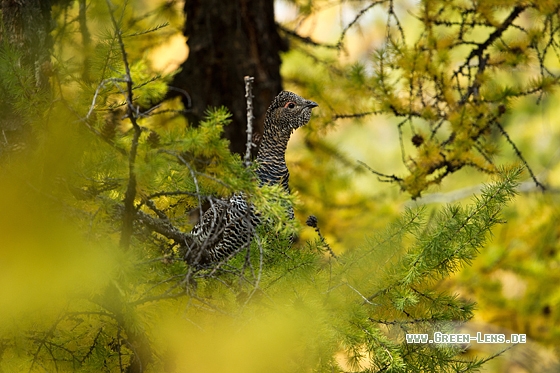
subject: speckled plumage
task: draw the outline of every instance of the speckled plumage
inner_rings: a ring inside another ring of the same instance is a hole
[[[217,201],[205,213],[190,233],[194,241],[189,244],[185,258],[189,264],[206,265],[226,259],[248,246],[251,242],[260,219],[254,212],[253,206],[247,203],[242,193],[236,193],[230,199]],[[289,173],[285,159],[285,153],[289,139],[294,130],[308,123],[311,115],[311,108],[318,106],[315,102],[307,100],[291,92],[283,91],[274,98],[265,115],[264,132],[256,159],[257,166],[256,173],[260,181],[261,186],[267,184],[271,185],[280,184],[289,193]],[[293,210],[290,206],[289,215],[293,219]]]

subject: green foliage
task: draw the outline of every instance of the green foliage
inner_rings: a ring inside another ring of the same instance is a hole
[[[28,66],[22,63],[23,54],[5,41],[0,41],[0,93],[2,105],[0,107],[0,115],[3,119],[0,128],[3,134],[3,144],[2,148],[17,150],[22,144],[22,135],[31,131],[31,126],[36,118],[45,114],[37,110],[39,107],[44,108],[47,104],[50,98],[49,92],[39,88],[36,83],[34,70]],[[0,148],[0,157],[4,152]]]
[[[472,266],[462,267],[450,277],[432,272],[438,288],[477,302],[474,319],[465,326],[470,332],[525,333],[531,342],[514,348],[484,365],[482,371],[503,372],[518,369],[530,371],[558,370],[558,325],[559,315],[556,268],[558,264],[558,155],[559,127],[553,118],[558,117],[558,32],[558,3],[553,1],[534,2],[402,1],[342,3],[316,0],[312,14],[297,14],[282,27],[297,32],[302,38],[290,37],[291,50],[283,56],[283,75],[289,88],[314,97],[319,104],[317,115],[292,159],[300,168],[293,178],[306,214],[316,214],[321,224],[321,230],[337,254],[348,253],[364,243],[355,238],[380,229],[401,210],[406,198],[378,180],[397,184],[411,196],[421,197],[418,202],[432,212],[442,203],[460,200],[479,190],[479,185],[487,178],[479,172],[496,172],[500,165],[522,160],[541,185],[528,180],[522,184],[521,195],[505,213],[507,223],[494,229],[494,238],[476,258],[471,258]],[[503,346],[471,345],[463,356],[491,356],[500,352]],[[401,308],[419,301],[414,293],[402,291],[397,305]],[[506,29],[507,19],[517,6],[525,7]],[[424,268],[413,266],[407,278],[415,279]],[[447,211],[448,215],[465,213],[462,206]],[[407,263],[412,263],[423,252],[416,252]],[[490,41],[492,33],[500,36]],[[469,235],[456,237],[464,241]]]
[[[3,224],[2,251],[3,262],[13,264],[3,280],[16,285],[2,296],[4,317],[15,321],[2,329],[2,370],[114,371],[123,371],[140,359],[154,371],[161,371],[164,358],[151,343],[162,335],[154,335],[160,315],[177,309],[165,299],[225,297],[217,303],[226,305],[231,298],[231,286],[247,268],[242,256],[232,261],[233,275],[224,270],[218,282],[216,274],[198,273],[192,280],[179,252],[177,239],[135,222],[130,246],[122,246],[125,229],[126,201],[130,199],[134,210],[167,227],[187,233],[192,226],[190,215],[202,208],[202,203],[243,190],[279,237],[273,242],[262,240],[261,258],[250,264],[263,265],[262,245],[287,250],[289,237],[294,231],[293,223],[287,224],[285,209],[289,199],[279,188],[258,188],[254,174],[243,166],[239,157],[229,152],[227,141],[222,138],[223,126],[229,123],[229,114],[225,108],[209,109],[206,120],[195,127],[190,126],[181,114],[182,108],[177,102],[160,103],[167,91],[167,78],[152,69],[146,55],[127,51],[144,50],[151,39],[147,35],[160,31],[161,27],[143,29],[128,8],[111,6],[103,8],[93,7],[89,12],[97,22],[115,19],[115,23],[89,39],[83,55],[75,52],[75,23],[64,24],[65,30],[58,30],[55,57],[58,63],[52,81],[54,101],[33,101],[33,110],[23,111],[37,130],[36,146],[19,159],[3,164],[3,174],[19,176],[6,180],[2,188],[6,208],[18,211],[21,218],[12,217],[13,223]],[[15,104],[6,111],[15,112],[29,104],[29,92],[34,91],[30,72],[17,68],[17,52],[6,49],[2,54],[2,66],[15,72],[3,74],[3,88]],[[26,235],[12,227],[14,223],[35,231],[28,242],[20,239]],[[33,206],[41,212],[32,222]],[[75,240],[63,239],[70,231]],[[50,115],[50,121],[42,121],[45,112]],[[56,266],[56,261],[65,262],[66,266]],[[233,282],[224,288],[221,281]],[[16,337],[24,329],[26,337]],[[50,273],[58,267],[56,277]],[[70,14],[77,9],[65,8]],[[49,286],[42,285],[49,277]]]

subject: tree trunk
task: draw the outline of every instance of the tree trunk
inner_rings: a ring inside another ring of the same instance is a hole
[[[50,33],[52,24],[51,13],[51,6],[53,2],[41,0],[3,0],[0,2],[1,16],[1,26],[0,41],[5,43],[18,50],[21,54],[21,64],[34,70],[37,88],[46,88],[49,80],[45,77],[44,70],[48,68],[45,64],[49,64],[50,60],[52,45],[52,40]]]
[[[268,105],[282,88],[280,74],[280,52],[287,49],[277,31],[275,23],[273,1],[269,0],[187,0],[184,7],[186,22],[184,33],[188,39],[189,55],[181,70],[171,85],[180,90],[172,90],[170,94],[178,95],[181,89],[189,95],[182,98],[186,108],[192,110],[189,119],[196,121],[200,120],[209,106],[213,107],[226,106],[232,113],[232,123],[225,128],[225,137],[230,140],[230,151],[240,154],[245,153],[246,141],[246,102],[244,88],[244,76],[249,75],[255,77],[253,92],[254,98],[255,133],[262,135],[264,118]]]
[[[51,2],[39,0],[0,0],[0,53],[8,53],[5,48],[17,51],[18,55],[17,67],[26,71],[33,77],[33,82],[22,82],[27,86],[18,88],[28,90],[29,94],[48,91],[49,85],[47,73],[50,68],[52,41],[50,34],[52,24],[51,15]],[[25,146],[28,141],[29,127],[22,115],[15,110],[13,101],[20,98],[10,90],[11,82],[5,85],[0,83],[0,92],[2,96],[2,104],[0,108],[0,155],[7,149],[18,149]]]

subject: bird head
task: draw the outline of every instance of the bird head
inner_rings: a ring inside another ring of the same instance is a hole
[[[267,111],[265,127],[272,126],[276,127],[271,129],[285,133],[291,134],[296,129],[308,123],[310,119],[312,107],[313,108],[318,106],[318,104],[312,101],[305,99],[294,93],[287,91],[282,91],[274,99]]]

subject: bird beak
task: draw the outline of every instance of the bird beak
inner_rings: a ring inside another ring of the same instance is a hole
[[[318,106],[318,104],[312,101],[307,101],[305,105],[305,107],[311,108],[311,109]]]

